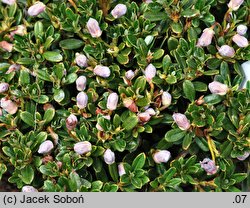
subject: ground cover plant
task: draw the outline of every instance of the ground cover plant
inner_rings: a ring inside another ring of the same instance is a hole
[[[47,0],[43,1],[25,0],[0,0],[0,181],[0,191],[6,191],[9,184],[14,190],[27,192],[42,191],[74,191],[130,192],[134,191],[149,192],[158,192],[162,191],[175,192],[189,191],[196,192],[214,192],[250,191],[250,165],[249,161],[250,145],[250,83],[246,80],[250,70],[249,66],[250,54],[248,26],[250,22],[250,0],[147,0],[143,1],[103,0]]]

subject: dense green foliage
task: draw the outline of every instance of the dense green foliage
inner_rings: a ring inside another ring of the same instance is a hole
[[[250,152],[250,82],[244,89],[238,89],[244,78],[242,74],[241,64],[250,59],[250,46],[240,48],[232,40],[239,24],[250,25],[250,0],[245,0],[238,10],[228,11],[228,0],[154,0],[150,3],[140,1],[82,0],[45,0],[46,10],[35,17],[28,15],[27,10],[36,1],[28,0],[19,0],[11,6],[0,2],[0,40],[13,44],[13,48],[9,51],[0,46],[0,83],[9,83],[8,90],[0,93],[0,98],[10,99],[19,108],[14,113],[10,113],[2,106],[0,113],[0,179],[8,176],[8,181],[20,189],[26,185],[30,185],[41,191],[249,191],[250,183],[250,168],[249,157],[243,161],[236,158]],[[88,100],[87,106],[80,109],[76,101],[77,92],[76,81],[81,74],[87,78],[86,89],[82,90],[87,94]],[[205,47],[197,47],[197,42],[204,29],[211,27],[214,32],[212,43]],[[99,23],[102,33],[100,37],[92,37],[86,25],[90,17]],[[208,85],[215,80],[228,86],[228,91],[223,95],[210,92]],[[172,117],[175,112],[185,114],[191,125],[186,129],[181,129]],[[91,152],[79,155],[74,150],[74,145],[81,141],[89,141],[92,145]],[[205,157],[215,161],[217,172],[209,176],[200,163]],[[153,156],[160,150],[168,150],[172,156],[167,162],[156,163]],[[120,2],[127,6],[126,14],[117,19],[112,16],[111,11]],[[96,76],[93,71],[96,65],[108,66],[112,74],[107,77]],[[226,44],[236,49],[233,57],[225,57],[218,53],[219,47]],[[113,110],[107,109],[107,98],[113,92],[117,93],[119,98],[117,107]],[[38,154],[39,147],[45,140],[51,140],[54,146],[52,150],[44,154]],[[106,149],[111,149],[115,154],[115,163],[108,165],[104,160],[103,156]],[[75,63],[76,53],[84,54],[87,58],[87,67],[81,67]],[[77,126],[71,130],[66,125],[66,120],[71,113],[77,117]],[[156,74],[151,80],[147,79],[145,69],[151,63],[156,69]],[[149,107],[153,108],[155,114],[144,120],[138,116]],[[171,94],[171,105],[163,105],[163,91]],[[20,25],[25,25],[26,31],[22,34],[10,35]],[[118,165],[122,161],[126,174],[119,176]],[[135,73],[132,79],[127,79],[124,74],[131,69]],[[133,110],[126,105],[127,99],[133,102]],[[15,63],[18,69],[9,69]],[[111,119],[106,119],[107,114]]]

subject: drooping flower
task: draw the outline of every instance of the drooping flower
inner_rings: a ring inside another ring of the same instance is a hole
[[[111,110],[115,110],[117,107],[118,102],[119,98],[117,93],[112,93],[108,96],[107,103],[107,109]]]
[[[228,91],[228,86],[219,82],[215,81],[214,81],[210,83],[209,83],[208,87],[212,94],[225,95]]]
[[[80,92],[77,94],[76,101],[78,103],[76,103],[79,109],[84,109],[87,105],[88,101],[88,97],[86,93],[84,92]]]
[[[88,60],[86,56],[84,54],[76,53],[75,56],[76,57],[75,60],[76,64],[80,67],[87,67],[88,66],[87,62]]]
[[[146,68],[144,72],[146,79],[148,82],[152,82],[150,81],[155,77],[156,73],[156,69],[154,65],[153,64],[149,64]]]
[[[86,141],[82,141],[84,142],[79,142],[74,145],[74,151],[78,154],[80,155],[85,154],[91,151],[92,150],[92,146],[90,142]]]
[[[76,87],[78,91],[82,91],[85,90],[87,81],[87,78],[86,77],[82,75],[83,76],[79,76],[76,81]]]
[[[46,154],[50,152],[54,147],[53,143],[51,142],[53,141],[47,140],[42,143],[41,144],[39,147],[38,152],[40,154]]]
[[[166,91],[165,90],[162,94],[161,98],[162,100],[162,105],[167,107],[171,105],[172,99],[172,98],[171,94]]]
[[[171,153],[167,150],[161,150],[157,151],[157,152],[153,154],[153,159],[156,163],[160,164],[158,163],[164,163],[168,162],[171,156]]]
[[[212,40],[213,37],[215,33],[212,28],[208,28],[204,29],[202,34],[201,36],[198,40],[197,45],[198,47],[202,47],[209,46],[211,44]]]
[[[200,161],[200,164],[203,169],[207,172],[207,175],[212,175],[216,173],[218,169],[218,167],[216,166],[214,161],[208,158],[206,158],[202,161]]]
[[[228,45],[222,45],[219,49],[219,51],[218,51],[221,56],[229,57],[233,57],[235,55],[235,51],[233,47],[231,47]]]
[[[13,38],[15,34],[22,36],[27,33],[26,27],[23,25],[18,25],[16,29],[10,33],[11,37]]]
[[[118,166],[118,172],[119,176],[123,176],[122,175],[126,174],[123,163],[120,163]]]
[[[248,41],[245,37],[238,34],[235,34],[232,39],[234,43],[235,42],[239,47],[244,48],[242,47],[247,47],[249,45]]]
[[[156,114],[156,113],[154,109],[152,108],[148,108],[144,111],[147,113],[151,116],[157,115]]]
[[[136,104],[132,98],[125,98],[123,101],[123,105],[131,111],[134,112],[138,112],[138,108]]]
[[[241,5],[244,1],[245,0],[230,0],[229,4],[228,5],[229,8],[235,11],[238,10]]]
[[[23,186],[22,188],[22,192],[38,192],[38,190],[32,186]]]
[[[174,120],[178,126],[181,130],[187,130],[189,129],[191,125],[189,120],[187,119],[186,115],[179,113],[174,113],[172,117],[173,117]]]
[[[66,127],[69,131],[73,130],[76,126],[78,121],[76,116],[73,114],[71,114],[66,120]]]
[[[4,82],[2,83],[0,83],[0,93],[2,93],[6,92],[9,88],[9,84]]]
[[[108,78],[110,76],[111,72],[109,68],[109,67],[98,65],[94,68],[94,74],[104,78]]]
[[[237,33],[240,35],[245,35],[248,29],[246,25],[241,24],[237,26]]]
[[[134,76],[135,75],[134,71],[130,70],[125,73],[125,77],[129,80],[131,80]]]
[[[122,4],[117,4],[111,12],[111,15],[115,18],[119,18],[124,15],[126,14],[127,10],[127,9],[126,5]]]
[[[145,112],[147,111],[140,113],[138,113],[138,117],[139,121],[143,122],[144,123],[148,122],[150,120],[151,116],[149,113],[150,112]]]
[[[11,52],[13,49],[13,44],[9,43],[6,41],[1,41],[0,44],[0,48],[1,48],[6,51]]]
[[[95,38],[100,37],[102,34],[102,32],[99,26],[99,23],[94,18],[90,18],[87,23],[87,28],[91,36]]]
[[[16,1],[17,0],[2,0],[2,4],[3,3],[10,5],[13,5]]]
[[[114,163],[115,161],[115,156],[114,152],[113,152],[109,149],[107,149],[104,153],[104,160],[106,164],[110,165]]]
[[[1,99],[0,104],[1,107],[10,114],[12,115],[16,113],[18,109],[18,107],[16,103],[17,102],[15,102],[11,100],[6,97],[5,97]]]
[[[47,6],[43,3],[39,1],[35,2],[31,7],[29,7],[28,11],[28,15],[31,16],[36,16],[45,11],[46,7]]]

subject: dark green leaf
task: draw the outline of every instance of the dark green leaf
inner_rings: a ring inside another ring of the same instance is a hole
[[[186,132],[178,128],[174,129],[173,129],[169,131],[165,134],[165,137],[166,141],[171,142],[175,142],[181,139],[185,136]]]
[[[21,170],[21,174],[20,177],[25,184],[31,184],[32,180],[33,182],[34,176],[34,172],[33,168],[29,165],[27,166]]]
[[[20,116],[23,121],[30,126],[34,127],[35,126],[35,122],[34,117],[30,112],[24,111],[25,112],[21,112]]]
[[[130,130],[132,130],[138,123],[138,119],[136,115],[132,115],[134,116],[131,116],[126,119],[125,120],[122,125],[123,127],[124,128],[129,131]]]
[[[147,156],[143,153],[140,154],[133,160],[132,167],[134,170],[142,169],[145,163],[146,157]]]
[[[63,60],[63,58],[61,54],[59,53],[61,52],[53,51],[48,51],[44,53],[43,52],[43,57],[47,60],[51,62],[59,62]]]
[[[148,11],[146,12],[145,12],[143,16],[144,16],[144,18],[149,20],[153,22],[154,21],[159,21],[167,19],[168,15],[164,12],[154,11]]]
[[[72,50],[73,49],[77,49],[83,46],[83,44],[84,44],[82,40],[77,40],[79,39],[70,38],[72,39],[67,39],[60,41],[59,45],[64,49]]]
[[[195,99],[195,89],[193,83],[189,80],[185,80],[183,83],[183,90],[186,97],[187,98],[191,101],[194,101]]]

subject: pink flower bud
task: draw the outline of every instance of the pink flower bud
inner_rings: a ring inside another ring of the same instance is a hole
[[[7,91],[9,87],[9,84],[7,83],[0,83],[0,93],[3,93]]]
[[[145,0],[145,4],[146,2],[148,4],[154,2],[151,0]]]
[[[76,87],[78,91],[82,91],[85,90],[86,87],[87,79],[85,76],[81,76],[77,78],[76,83]]]
[[[204,29],[202,34],[200,38],[199,38],[197,43],[197,47],[204,47],[210,45],[212,41],[212,39],[215,33],[214,32],[212,28],[208,28]]]
[[[187,130],[189,129],[191,125],[190,122],[184,114],[178,113],[174,113],[172,117],[173,117],[174,120],[178,126],[181,130]]]
[[[230,0],[229,4],[228,5],[229,8],[235,11],[238,10],[241,5],[244,1],[245,0]]]
[[[110,165],[114,163],[115,161],[115,156],[114,152],[113,152],[109,149],[107,149],[104,153],[104,160],[106,164]]]
[[[13,44],[9,43],[6,41],[1,41],[0,44],[0,48],[1,48],[6,51],[11,52],[13,49]]]
[[[0,102],[1,103],[1,107],[10,114],[12,115],[16,113],[18,109],[18,107],[16,103],[12,101],[5,97],[6,98],[2,98]]]
[[[247,158],[249,157],[250,153],[250,152],[245,152],[242,156],[238,156],[237,159],[241,161],[243,161]]]
[[[94,68],[94,74],[101,77],[106,78],[108,78],[110,76],[111,72],[109,68],[109,67],[98,65]]]
[[[138,112],[138,108],[135,103],[133,99],[129,98],[125,98],[123,101],[123,105],[131,111],[134,112]]]
[[[125,73],[125,77],[129,80],[130,80],[134,77],[135,73],[131,70],[130,70]]]
[[[31,16],[36,16],[45,11],[46,5],[39,1],[38,2],[34,2],[36,3],[30,7],[29,7],[28,11],[28,15]]]
[[[88,66],[87,62],[88,60],[86,56],[84,54],[76,53],[75,56],[76,56],[75,60],[76,64],[80,67],[87,67]]]
[[[57,161],[59,162],[56,162],[58,168],[61,169],[61,168],[63,164],[61,161]]]
[[[148,122],[150,120],[151,116],[148,112],[141,112],[143,113],[138,113],[138,117],[139,121],[140,121],[144,123]]]
[[[242,25],[238,25],[237,28],[237,33],[240,35],[245,35],[248,29],[246,25],[240,24]]]
[[[200,161],[200,164],[203,169],[207,172],[207,175],[212,175],[216,173],[218,168],[215,164],[216,163],[212,160],[208,158],[206,158],[202,161]]]
[[[13,5],[16,1],[17,0],[2,0],[2,2],[9,5]]]
[[[126,174],[123,163],[120,163],[118,166],[118,170],[119,176],[121,176],[125,174]]]
[[[232,39],[234,43],[235,42],[239,47],[244,48],[242,47],[247,47],[249,45],[248,41],[245,37],[238,34],[235,34]]]
[[[233,57],[235,55],[235,51],[234,48],[227,45],[224,45],[220,47],[218,52],[220,52],[218,53],[222,56],[229,57]]]
[[[12,31],[10,34],[13,39],[13,37],[15,34],[22,36],[27,33],[26,28],[24,25],[18,25],[16,29],[17,30]]]
[[[86,93],[85,92],[82,92],[78,93],[78,94],[76,98],[77,104],[77,105],[79,109],[84,109],[87,105],[88,101],[88,97]]]
[[[76,116],[73,114],[71,114],[66,120],[66,127],[69,131],[73,130],[76,126],[78,121]]]
[[[91,143],[87,141],[82,141],[84,142],[79,142],[74,145],[74,151],[78,154],[80,155],[85,154],[89,152],[91,152],[92,148],[92,147]]]
[[[22,67],[18,64],[12,64],[9,68],[7,72],[6,70],[6,74],[8,74],[14,71],[17,71]]]
[[[171,156],[171,153],[169,151],[165,150],[161,150],[157,151],[157,152],[153,154],[153,159],[155,162],[156,163],[167,163],[169,160]]]
[[[157,115],[156,114],[156,113],[154,109],[152,108],[148,108],[148,110],[147,108],[145,112],[149,114],[151,116]]]
[[[170,106],[171,104],[172,98],[171,94],[166,91],[165,90],[162,94],[161,98],[162,100],[162,105],[166,107]]]
[[[101,36],[102,32],[99,26],[99,23],[97,22],[98,21],[92,18],[90,18],[87,23],[87,28],[89,32],[92,37],[96,38]]]
[[[215,81],[214,81],[210,83],[209,83],[208,87],[212,94],[225,95],[228,91],[228,86],[219,82]]]
[[[39,147],[38,152],[40,154],[46,154],[50,152],[54,147],[53,143],[51,142],[53,141],[48,140],[44,141]]]
[[[126,5],[122,4],[117,4],[111,12],[111,13],[114,18],[118,18],[126,14],[127,10],[127,9]]]
[[[107,103],[107,109],[111,110],[115,110],[117,107],[118,102],[119,98],[117,94],[118,93],[112,93],[108,96]]]
[[[32,186],[23,186],[22,188],[22,192],[38,192],[38,190]]]
[[[147,81],[150,82],[151,82],[151,80],[155,77],[156,73],[156,69],[154,65],[153,64],[149,64],[146,68],[144,73]]]

